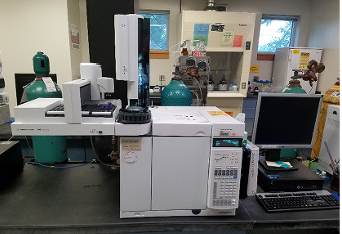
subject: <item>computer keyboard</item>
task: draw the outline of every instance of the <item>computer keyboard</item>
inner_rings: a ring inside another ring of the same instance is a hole
[[[340,203],[338,199],[329,192],[325,190],[316,190],[314,191],[286,192],[276,193],[257,193],[256,198],[267,212],[275,212],[294,211],[313,210],[334,209],[339,208]]]

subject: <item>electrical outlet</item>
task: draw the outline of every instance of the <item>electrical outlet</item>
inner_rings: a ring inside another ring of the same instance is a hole
[[[246,82],[243,82],[242,85],[242,89],[246,89]]]
[[[159,81],[165,81],[165,76],[164,75],[160,75],[159,77]]]

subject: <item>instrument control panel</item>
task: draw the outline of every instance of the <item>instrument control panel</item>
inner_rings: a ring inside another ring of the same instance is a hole
[[[242,153],[242,148],[231,148],[221,149],[213,148],[212,153],[210,159],[209,178],[208,183],[208,195],[207,204],[208,208],[213,209],[234,209],[238,207],[241,171]]]

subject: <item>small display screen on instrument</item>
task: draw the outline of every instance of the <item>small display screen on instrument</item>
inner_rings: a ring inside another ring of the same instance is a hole
[[[213,141],[213,147],[241,147],[242,145],[242,139],[240,138],[214,138]]]

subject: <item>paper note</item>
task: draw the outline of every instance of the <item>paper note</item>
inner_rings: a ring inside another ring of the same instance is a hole
[[[208,40],[208,35],[194,35],[193,38],[193,46],[196,46],[196,41],[199,40],[204,40],[204,45],[207,46]]]
[[[80,49],[80,36],[79,29],[76,25],[70,24],[69,26],[70,30],[71,40],[72,48],[75,49]]]
[[[194,24],[194,35],[208,35],[209,31],[209,26],[211,25],[207,24]]]
[[[224,46],[232,46],[234,41],[235,30],[227,30],[223,31],[221,39],[221,45]]]
[[[123,139],[121,143],[122,145],[122,150],[140,151],[141,151],[141,139]]]
[[[51,77],[42,77],[43,80],[46,86],[47,90],[47,92],[55,92],[57,91],[53,81],[52,81]]]
[[[242,45],[243,35],[235,35],[234,38],[233,47],[241,47]]]

